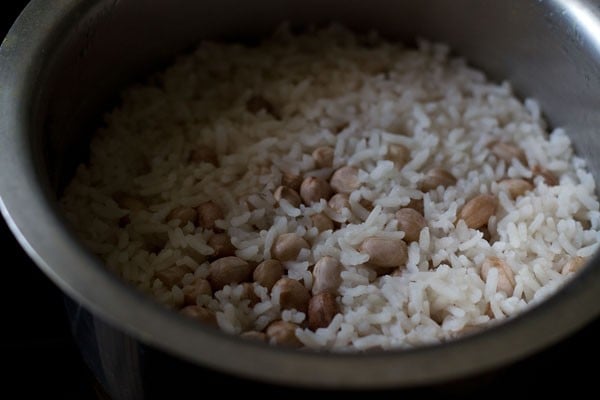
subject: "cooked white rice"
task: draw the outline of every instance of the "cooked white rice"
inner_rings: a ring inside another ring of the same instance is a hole
[[[213,232],[189,224],[166,223],[165,218],[176,206],[192,206],[211,200],[222,206],[226,217],[217,224],[229,234],[240,258],[256,263],[270,257],[271,243],[282,233],[296,232],[310,242],[311,250],[301,253],[298,260],[285,263],[287,275],[311,288],[313,263],[326,254],[343,262],[342,281],[337,299],[341,311],[326,329],[299,328],[295,333],[304,345],[315,348],[344,349],[407,347],[444,340],[517,314],[556,291],[571,274],[562,275],[563,266],[576,256],[589,257],[598,249],[599,208],[594,181],[581,158],[575,157],[568,137],[561,128],[549,131],[535,100],[522,102],[513,95],[509,83],[494,84],[459,58],[448,57],[448,47],[423,41],[414,49],[382,40],[375,35],[359,36],[337,26],[296,36],[283,29],[257,47],[205,42],[191,55],[184,56],[148,84],[125,90],[121,105],[106,116],[106,124],[93,139],[89,164],[80,166],[62,201],[64,211],[87,246],[102,258],[111,270],[169,307],[179,308],[183,296],[180,285],[165,287],[155,273],[177,264],[195,271],[185,276],[182,283],[209,276],[211,247],[206,244]],[[342,222],[335,230],[318,233],[309,217],[322,211],[333,216],[325,201],[308,206],[277,205],[272,194],[281,182],[282,171],[328,178],[334,169],[347,165],[359,168],[360,187],[349,195],[351,208],[333,217]],[[295,310],[281,310],[275,294],[255,284],[259,302],[252,307],[244,300],[242,285],[228,285],[213,295],[198,298],[198,303],[215,312],[220,329],[232,333],[263,329],[272,321],[281,319],[303,325],[306,315]],[[413,199],[422,199],[427,227],[421,231],[419,240],[408,245],[408,262],[395,273],[377,276],[358,246],[369,236],[404,237],[397,228],[393,213]],[[500,204],[487,225],[490,237],[458,220],[456,215],[468,200],[481,193],[495,194]],[[485,281],[479,271],[486,257],[499,257],[513,270],[515,283],[512,295],[497,290],[498,269],[491,269]],[[420,180],[431,167],[442,167],[457,177],[457,184],[425,193],[418,189]],[[517,144],[526,153],[526,164],[515,159],[508,165],[490,152],[488,144],[499,139]],[[530,180],[535,188],[513,201],[497,182],[508,177]],[[400,169],[385,158],[390,144],[400,144],[410,149],[410,161]],[[335,148],[333,168],[317,169],[311,153],[319,145]],[[190,151],[201,144],[210,147],[218,157],[218,165],[189,162]],[[118,207],[114,193],[125,193],[143,200],[149,207],[137,213]],[[246,102],[258,94],[274,105],[276,112],[248,112]],[[531,171],[534,165],[541,165],[561,181],[553,187]],[[362,198],[372,202],[372,211],[361,204]],[[127,215],[130,224],[118,224]]]

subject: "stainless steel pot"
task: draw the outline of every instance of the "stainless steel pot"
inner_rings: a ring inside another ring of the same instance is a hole
[[[119,372],[138,367],[138,359],[124,359],[137,352],[125,351],[135,339],[184,360],[260,380],[317,387],[366,388],[421,384],[442,381],[498,367],[552,344],[600,314],[600,260],[597,254],[589,267],[548,301],[495,328],[461,340],[404,351],[372,352],[364,354],[333,354],[277,348],[241,340],[187,320],[160,307],[113,276],[72,235],[56,207],[56,199],[78,163],[85,160],[90,136],[99,120],[100,111],[108,109],[122,85],[163,65],[175,54],[190,48],[202,38],[250,38],[268,33],[284,19],[298,26],[335,20],[359,31],[374,28],[385,35],[410,42],[416,35],[445,42],[495,78],[508,78],[520,94],[538,98],[551,124],[566,127],[579,154],[586,158],[596,179],[600,179],[600,138],[597,131],[600,124],[600,9],[597,2],[581,0],[517,0],[489,1],[467,0],[424,0],[404,1],[382,0],[259,0],[255,1],[217,0],[191,1],[179,0],[33,0],[7,35],[0,51],[0,190],[2,211],[15,235],[41,268],[62,290],[102,320],[92,320],[96,348],[104,354],[104,383],[119,386]]]

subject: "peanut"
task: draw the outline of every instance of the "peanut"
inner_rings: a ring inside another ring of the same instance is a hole
[[[286,233],[279,236],[275,241],[271,249],[272,257],[280,261],[286,261],[295,260],[301,250],[310,248],[308,242],[303,238],[294,233]]]
[[[315,265],[313,271],[313,280],[312,293],[317,294],[323,292],[327,292],[336,293],[341,282],[341,275],[342,267],[338,260],[329,256],[323,256]]]
[[[423,199],[411,199],[407,205],[403,207],[405,208],[409,208],[413,209],[418,212],[422,215],[424,215],[424,204]]]
[[[500,187],[508,193],[512,199],[515,199],[527,192],[533,189],[533,185],[529,182],[525,180],[521,179],[504,179],[499,183]]]
[[[309,205],[313,203],[318,202],[322,199],[328,199],[331,195],[331,188],[329,184],[324,180],[320,178],[316,177],[309,176],[303,180],[300,189],[300,196],[305,204]]]
[[[185,226],[189,222],[195,223],[197,216],[197,211],[190,207],[181,206],[174,209],[168,214],[167,219],[169,221],[175,220],[179,220],[179,226]]]
[[[360,187],[360,183],[358,177],[358,169],[350,166],[344,166],[335,171],[332,176],[330,180],[330,184],[332,189],[339,193],[350,193]]]
[[[234,256],[236,249],[231,242],[229,236],[225,233],[216,233],[208,239],[207,244],[213,248],[214,252],[211,257],[218,258],[226,257],[230,256]]]
[[[187,305],[195,305],[199,296],[203,295],[212,296],[212,289],[209,282],[204,279],[197,279],[192,283],[184,286],[182,289],[184,296],[184,303]]]
[[[339,310],[335,295],[328,292],[323,292],[312,297],[309,303],[308,310],[308,326],[313,331],[319,328],[324,328],[328,326]]]
[[[522,165],[527,165],[527,161],[526,156],[523,150],[517,146],[511,143],[503,142],[499,141],[495,141],[488,146],[493,154],[499,159],[504,161],[509,165],[513,159],[518,159]]]
[[[408,257],[407,247],[405,242],[403,240],[378,237],[371,237],[364,240],[360,247],[360,251],[369,255],[369,263],[376,267],[395,268],[405,265]]]
[[[180,313],[185,316],[194,319],[198,321],[212,325],[217,326],[217,321],[214,312],[204,307],[195,305],[188,305],[181,310]]]
[[[121,209],[126,209],[132,212],[140,211],[146,209],[147,205],[143,201],[138,198],[128,195],[120,193],[116,193],[113,197],[116,202]]]
[[[439,168],[433,168],[427,172],[421,181],[419,187],[423,192],[428,192],[435,189],[440,186],[445,187],[451,186],[455,185],[457,181],[455,177],[449,172],[443,169]]]
[[[397,169],[402,169],[407,163],[410,159],[411,152],[408,148],[403,145],[399,144],[389,144],[386,159],[392,161]]]
[[[460,211],[458,215],[458,220],[463,219],[469,228],[477,229],[487,224],[490,217],[496,213],[497,201],[494,196],[487,194],[482,194],[475,197],[466,203]]]
[[[481,276],[486,282],[488,277],[489,272],[492,268],[496,268],[498,271],[498,277],[497,290],[505,292],[509,297],[513,294],[515,283],[514,275],[512,269],[502,260],[497,257],[490,257],[484,261],[481,267]]]
[[[293,190],[297,192],[301,189],[300,188],[302,181],[303,181],[302,176],[297,175],[287,172],[283,171],[285,172],[282,172],[281,185],[288,187]]]
[[[243,291],[241,297],[242,299],[246,299],[249,300],[249,306],[252,307],[258,303],[260,302],[260,298],[257,296],[254,290],[254,286],[253,284],[248,282],[244,282],[243,284],[242,282]]]
[[[300,207],[301,201],[300,196],[295,190],[283,185],[277,188],[274,193],[274,197],[277,202],[279,202],[283,199],[287,201],[291,205],[296,208]]]
[[[409,242],[418,241],[419,239],[421,230],[427,226],[427,222],[421,213],[411,208],[402,208],[396,212],[396,218],[398,222],[398,229],[404,232],[405,236],[404,241]]]
[[[333,164],[334,154],[334,149],[328,146],[323,146],[317,148],[313,151],[312,156],[315,161],[317,168],[331,168]]]
[[[559,184],[559,179],[550,171],[543,167],[539,165],[535,165],[532,169],[532,173],[537,176],[541,176],[546,184],[546,185],[551,186],[555,186]]]
[[[583,257],[579,256],[575,256],[575,257],[569,260],[563,267],[561,271],[562,275],[566,275],[570,273],[574,273],[578,271],[585,265],[586,259]]]
[[[256,268],[253,273],[253,280],[260,285],[270,290],[271,290],[274,284],[283,276],[284,270],[283,266],[280,261],[273,259],[269,259],[260,263]]]
[[[267,340],[267,336],[265,333],[256,331],[249,331],[242,333],[240,336],[245,339],[254,340],[262,342],[266,342]]]
[[[198,219],[198,226],[207,229],[215,229],[215,221],[225,218],[223,212],[217,204],[212,201],[208,201],[201,204],[197,207]]]
[[[279,304],[282,309],[295,309],[306,313],[310,297],[308,289],[300,282],[291,278],[283,277],[275,283],[272,289],[272,293],[276,296],[279,295]]]
[[[344,208],[348,208],[349,210],[351,206],[349,200],[348,196],[346,194],[338,193],[337,193],[330,198],[328,202],[328,207],[337,212],[339,212]]]
[[[155,277],[159,279],[167,288],[171,288],[175,285],[179,284],[184,275],[192,271],[190,268],[186,266],[175,265],[155,273]]]
[[[322,213],[318,213],[320,214],[315,214],[310,217],[312,222],[312,225],[317,228],[318,232],[323,232],[328,230],[332,230],[334,229],[334,225],[332,220],[326,215]]]
[[[191,152],[189,157],[189,161],[193,163],[199,163],[203,162],[211,164],[218,167],[218,158],[214,150],[206,146],[202,145],[197,145]]]
[[[224,257],[213,261],[210,265],[210,270],[209,281],[214,289],[218,290],[222,289],[225,285],[244,282],[249,280],[252,274],[252,268],[247,262],[237,257]]]
[[[296,324],[289,322],[280,320],[272,322],[267,328],[266,331],[266,335],[269,340],[269,343],[275,345],[279,345],[291,347],[302,347],[302,344],[296,336],[295,332],[298,327]]]

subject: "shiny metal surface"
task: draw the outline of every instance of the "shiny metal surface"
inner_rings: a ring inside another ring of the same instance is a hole
[[[596,179],[600,178],[600,138],[597,131],[600,124],[600,9],[597,2],[580,0],[510,0],[504,1],[452,0],[399,1],[385,0],[360,1],[276,0],[239,1],[231,0],[207,0],[199,2],[180,0],[33,0],[13,27],[0,49],[0,191],[2,212],[16,236],[36,262],[65,292],[108,323],[139,340],[187,360],[240,375],[264,380],[320,387],[364,388],[431,383],[485,370],[516,360],[560,339],[600,314],[600,258],[596,254],[590,267],[549,300],[522,315],[484,333],[449,343],[410,350],[348,355],[288,350],[246,342],[185,320],[150,301],[107,272],[94,257],[87,253],[71,234],[57,210],[56,197],[78,163],[86,158],[86,145],[102,110],[110,106],[120,86],[166,63],[176,53],[188,49],[201,38],[246,38],[269,33],[283,19],[299,25],[337,20],[357,30],[376,29],[385,35],[410,42],[416,35],[443,41],[495,78],[508,78],[520,94],[538,98],[551,124],[566,127],[579,154],[587,159]],[[108,353],[120,351],[117,345],[105,348]],[[98,335],[111,344],[110,333]],[[113,361],[105,354],[108,367]]]

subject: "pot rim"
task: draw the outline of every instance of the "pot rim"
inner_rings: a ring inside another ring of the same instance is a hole
[[[247,341],[198,324],[176,314],[155,303],[112,274],[78,242],[58,212],[56,203],[45,189],[45,182],[35,164],[27,134],[34,128],[28,117],[36,101],[36,85],[43,80],[44,65],[60,42],[61,33],[75,20],[99,7],[97,2],[75,1],[50,2],[43,0],[32,0],[6,36],[0,51],[0,103],[3,113],[0,124],[0,209],[14,235],[44,273],[67,294],[110,323],[144,342],[187,360],[239,375],[273,382],[318,387],[343,388],[362,388],[404,386],[438,382],[490,369],[528,355],[563,338],[600,314],[600,259],[597,253],[590,265],[554,295],[523,313],[483,332],[444,343],[403,350],[392,350],[350,354],[290,350]],[[600,28],[600,20],[594,19],[596,29]]]

